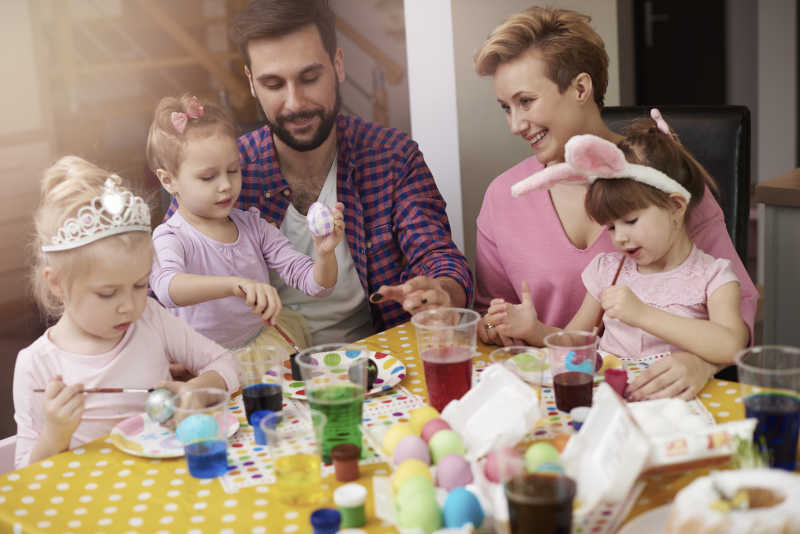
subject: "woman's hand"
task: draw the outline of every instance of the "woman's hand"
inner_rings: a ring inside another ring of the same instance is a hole
[[[329,235],[322,237],[313,236],[314,246],[319,254],[329,254],[333,253],[344,235],[344,215],[343,217],[344,204],[338,201],[335,205],[332,211],[334,218],[334,225],[333,230]]]
[[[514,305],[510,304],[503,299],[493,299],[485,317],[487,330],[496,330],[501,339],[512,340],[528,340],[539,323],[537,314],[527,282],[523,281],[521,287],[522,303]]]
[[[627,400],[636,401],[675,397],[686,400],[690,400],[695,397],[717,370],[717,367],[693,354],[685,352],[675,352],[657,361],[639,375],[628,385]]]
[[[63,383],[61,376],[57,376],[55,380],[48,383],[44,392],[43,407],[45,423],[42,435],[56,450],[66,450],[73,434],[79,425],[85,408],[85,398],[82,384],[75,384],[68,386]]]
[[[276,324],[277,316],[283,307],[277,291],[274,287],[268,284],[246,279],[238,279],[234,284],[233,295],[244,299],[247,305],[251,307],[253,314],[260,315],[262,320],[271,325]]]

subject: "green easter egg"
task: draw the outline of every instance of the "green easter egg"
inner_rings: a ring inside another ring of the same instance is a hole
[[[414,494],[430,494],[431,496],[435,496],[435,489],[432,480],[423,475],[416,475],[410,477],[404,481],[397,491],[396,499],[399,500],[405,499]]]
[[[434,464],[440,460],[449,454],[465,455],[466,450],[462,440],[458,434],[452,430],[441,430],[432,436],[429,442],[429,446]]]
[[[544,442],[539,442],[531,445],[526,451],[524,456],[525,460],[526,471],[530,473],[535,472],[540,465],[549,464],[561,465],[560,456],[557,449],[552,444]]]
[[[427,534],[431,534],[442,527],[442,513],[434,496],[426,493],[412,494],[403,499],[396,499],[397,522],[400,527],[421,529]]]
[[[548,365],[540,358],[528,352],[524,352],[516,355],[511,358],[520,370],[529,372],[538,371],[542,371],[548,368]]]

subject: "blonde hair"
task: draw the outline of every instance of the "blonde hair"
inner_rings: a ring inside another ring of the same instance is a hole
[[[101,243],[117,242],[129,250],[146,239],[152,245],[149,232],[129,232],[104,238],[96,242],[73,249],[46,253],[41,251],[42,246],[50,243],[66,219],[75,217],[80,208],[89,204],[93,198],[103,194],[105,181],[112,173],[79,157],[70,155],[63,157],[45,171],[41,185],[40,203],[34,215],[35,234],[32,245],[33,258],[30,279],[33,295],[44,315],[50,318],[58,318],[63,312],[64,303],[50,289],[44,275],[45,268],[49,267],[57,271],[63,279],[69,281],[94,258],[95,245]]]
[[[601,109],[604,104],[604,98],[608,83],[608,67],[609,61],[602,38],[589,26],[592,17],[571,10],[534,6],[512,16],[492,31],[474,58],[476,72],[482,76],[494,75],[499,65],[514,59],[531,49],[540,53],[547,67],[547,77],[558,86],[562,94],[576,76],[585,71],[592,79],[594,100]]]
[[[171,116],[172,112],[186,113],[194,97],[188,93],[178,97],[165,97],[161,99],[156,108],[148,134],[146,148],[146,156],[149,167],[154,173],[158,169],[163,169],[174,175],[178,172],[183,159],[183,152],[189,136],[194,134],[209,136],[218,131],[235,139],[239,136],[232,117],[218,104],[208,101],[200,101],[203,107],[203,115],[197,118],[189,118],[183,132],[179,132],[172,123]]]

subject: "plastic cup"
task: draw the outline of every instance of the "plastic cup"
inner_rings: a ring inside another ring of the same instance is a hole
[[[176,435],[183,444],[189,472],[194,478],[213,478],[224,474],[228,471],[227,454],[227,432],[226,407],[230,398],[228,392],[215,388],[199,388],[183,392],[178,396],[175,409]]]
[[[305,383],[306,396],[312,409],[324,414],[327,420],[322,437],[322,457],[326,463],[332,463],[331,450],[337,445],[347,443],[355,445],[362,451],[362,433],[361,428],[364,398],[366,389],[368,361],[367,351],[363,346],[340,344],[325,344],[311,347],[300,352],[296,359]]]
[[[260,425],[266,437],[268,450],[272,459],[278,498],[288,505],[312,505],[320,501],[325,494],[321,486],[321,436],[326,423],[325,415],[312,409],[310,416],[292,408],[270,415],[261,420]]]
[[[460,308],[437,308],[418,313],[412,317],[412,324],[415,326],[420,356],[423,361],[426,384],[428,390],[429,404],[441,412],[450,401],[460,399],[472,386],[472,358],[476,349],[477,325],[481,315],[472,310]]]
[[[770,466],[793,471],[797,465],[798,447],[798,436],[800,432],[800,364],[800,348],[785,346],[756,346],[740,351],[735,357],[741,394],[745,408],[746,418],[756,418],[758,422],[754,434],[754,442],[769,453]]]
[[[509,346],[498,348],[491,352],[489,356],[491,362],[501,364],[513,372],[522,379],[527,382],[534,385],[540,386],[543,381],[544,371],[549,368],[549,361],[546,355],[542,350],[527,346]]]
[[[573,479],[566,476],[541,473],[529,473],[512,477],[505,482],[505,493],[508,505],[510,528],[511,534],[523,534],[531,531],[531,526],[535,524],[536,532],[540,534],[558,534],[570,532],[572,523],[572,505],[576,490],[576,485]]]
[[[574,408],[580,406],[591,406],[592,402],[593,384],[597,353],[597,335],[591,332],[581,331],[561,331],[546,336],[544,341],[549,350],[550,365],[557,409],[568,413]]]
[[[281,347],[265,345],[256,345],[238,349],[234,351],[239,364],[239,378],[242,389],[242,398],[248,423],[254,424],[251,420],[253,413],[260,410],[281,411],[283,403],[282,386],[282,364],[288,356],[287,352]]]

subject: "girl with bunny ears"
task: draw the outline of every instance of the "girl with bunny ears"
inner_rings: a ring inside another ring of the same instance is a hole
[[[551,166],[512,186],[512,195],[518,196],[532,190],[551,187],[560,182],[589,182],[585,205],[590,218],[608,227],[616,252],[598,254],[583,271],[582,277],[586,292],[582,305],[564,330],[590,330],[602,320],[605,330],[599,348],[624,358],[635,359],[648,355],[681,350],[696,354],[714,364],[732,363],[734,354],[748,343],[748,330],[741,316],[739,282],[727,259],[715,259],[693,245],[685,226],[686,214],[699,203],[707,183],[713,185],[708,174],[671,135],[665,123],[646,120],[633,124],[627,137],[616,145],[594,135],[576,135],[565,144],[565,162]],[[527,285],[524,281],[522,304],[512,305],[501,299],[493,299],[487,317],[503,335],[522,339],[533,345],[540,345],[545,334],[556,330],[539,322]]]

